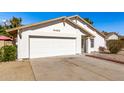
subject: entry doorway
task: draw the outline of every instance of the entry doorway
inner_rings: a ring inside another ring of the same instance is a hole
[[[82,53],[86,53],[86,37],[84,36],[82,36],[81,41],[81,51]]]

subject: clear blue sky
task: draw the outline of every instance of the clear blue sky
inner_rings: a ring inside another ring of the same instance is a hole
[[[13,16],[17,17],[21,17],[23,19],[23,23],[24,25],[29,24],[30,24],[43,21],[46,20],[58,17],[65,16],[80,15],[81,17],[90,18],[92,21],[93,19],[94,24],[94,28],[95,26],[98,30],[102,31],[105,30],[103,31],[114,32],[118,32],[120,34],[124,35],[124,12],[0,12],[0,22],[4,19],[9,19]]]

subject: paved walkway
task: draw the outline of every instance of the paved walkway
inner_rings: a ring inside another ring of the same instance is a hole
[[[124,80],[124,66],[123,64],[113,63],[108,61],[96,59],[94,58],[87,57],[83,55],[81,56],[69,56],[57,57],[43,58],[35,59],[31,60],[31,63],[36,80],[71,80],[69,81],[74,80]]]

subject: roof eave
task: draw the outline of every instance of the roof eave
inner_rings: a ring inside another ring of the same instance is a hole
[[[105,38],[105,35],[103,34],[90,24],[78,15],[74,15],[74,16],[67,17],[70,19],[75,19],[76,18],[81,20],[88,25],[93,29],[98,32],[101,36]]]
[[[25,28],[36,26],[44,23],[55,21],[60,20],[67,21],[67,20],[74,25],[79,29],[83,31],[84,31],[84,32],[87,36],[94,37],[96,37],[94,35],[90,33],[85,29],[83,28],[79,25],[75,23],[68,18],[64,16],[65,17],[60,17],[58,18],[45,21],[33,24],[19,27],[14,28],[6,30],[6,32],[13,33],[15,31],[21,30]]]
[[[44,23],[49,22],[56,20],[59,20],[64,18],[65,20],[66,16],[62,16],[64,17],[61,17],[49,20],[45,21],[32,24],[24,26],[22,26],[10,29],[6,30],[6,32],[16,31],[21,29],[30,27],[39,25]]]

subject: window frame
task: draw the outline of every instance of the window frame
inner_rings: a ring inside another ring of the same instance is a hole
[[[91,44],[91,48],[94,48],[94,42],[95,40],[94,39],[90,39]]]

